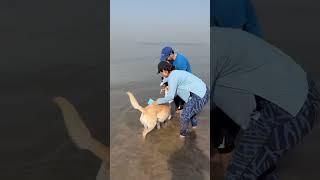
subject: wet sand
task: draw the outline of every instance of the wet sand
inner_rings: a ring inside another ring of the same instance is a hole
[[[53,96],[63,96],[69,99],[77,107],[87,126],[91,130],[93,135],[102,142],[105,143],[107,139],[106,134],[107,130],[105,109],[107,100],[100,98],[108,96],[104,90],[103,78],[99,78],[100,68],[93,68],[89,70],[86,65],[82,66],[72,65],[67,67],[59,66],[50,71],[48,69],[43,73],[29,73],[24,76],[23,80],[10,78],[11,82],[16,83],[17,89],[10,90],[3,87],[1,97],[1,132],[0,157],[2,162],[0,166],[0,179],[12,180],[14,179],[51,180],[55,180],[59,179],[64,180],[77,179],[82,180],[95,179],[100,167],[101,161],[89,152],[80,150],[75,146],[68,135],[64,124],[62,115],[58,108],[52,101]],[[65,75],[61,75],[60,70],[64,71]],[[38,76],[36,78],[30,75]]]
[[[210,178],[210,122],[209,103],[198,117],[199,121],[198,129],[189,137],[184,140],[179,138],[179,118],[176,116],[163,125],[160,130],[155,129],[148,134],[145,140],[142,139],[142,133],[143,127],[139,120],[140,112],[132,108],[125,91],[130,91],[134,94],[141,105],[145,106],[149,97],[155,99],[161,96],[159,93],[160,87],[160,79],[156,74],[155,67],[149,59],[142,59],[138,67],[129,66],[132,68],[141,68],[141,74],[137,74],[132,73],[130,78],[126,79],[127,83],[119,83],[115,85],[111,84],[111,137],[110,142],[111,146],[110,163],[110,178],[116,180],[124,180],[128,179],[132,180],[165,179],[165,180],[194,179],[204,180]],[[209,81],[209,57],[207,58],[193,56],[190,61],[196,73],[208,83]],[[119,73],[114,67],[111,71],[111,76],[115,77]],[[130,64],[130,61],[122,61],[122,67],[127,67],[126,64]],[[139,77],[144,75],[145,79],[139,81]],[[157,52],[162,48],[158,47]],[[148,67],[148,63],[153,66]]]
[[[2,8],[1,27],[0,79],[1,84],[0,95],[0,112],[1,116],[0,127],[0,180],[7,180],[94,180],[102,162],[89,152],[79,150],[70,139],[65,128],[62,115],[57,106],[52,101],[53,96],[64,96],[76,106],[88,127],[99,141],[104,143],[109,139],[108,135],[106,107],[107,103],[107,67],[109,54],[107,54],[107,14],[105,6],[106,1],[94,2],[89,0],[79,1],[74,0],[66,1],[46,1],[34,0],[30,1],[11,2]]]

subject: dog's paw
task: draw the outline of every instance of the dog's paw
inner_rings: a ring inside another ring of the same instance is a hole
[[[146,137],[146,133],[147,134],[145,130],[144,130],[142,134],[142,136],[145,140]]]
[[[146,139],[146,135],[142,135],[142,139],[145,140]]]

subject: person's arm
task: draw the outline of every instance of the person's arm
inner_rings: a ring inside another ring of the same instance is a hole
[[[259,37],[262,38],[263,35],[262,32],[260,25],[258,22],[258,21],[254,7],[251,1],[250,0],[246,0],[246,13],[247,21],[245,25],[244,26],[244,30],[250,33],[254,34]]]
[[[169,87],[169,91],[167,95],[168,96],[166,96],[163,98],[161,98],[157,99],[157,104],[163,104],[167,103],[172,100],[174,99],[177,88],[177,79],[178,78],[174,77],[168,80],[170,81],[168,81]]]

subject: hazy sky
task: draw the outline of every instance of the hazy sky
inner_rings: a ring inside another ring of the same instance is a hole
[[[139,41],[166,42],[209,42],[210,8],[210,0],[133,0],[111,0],[110,25],[111,35],[111,43],[120,44],[125,42],[127,43]]]

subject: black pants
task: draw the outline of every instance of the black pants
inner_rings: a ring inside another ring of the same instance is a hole
[[[218,151],[220,153],[228,153],[232,151],[235,147],[235,140],[240,130],[240,126],[234,122],[231,118],[226,115],[219,107],[216,107],[212,110],[211,115],[212,119],[213,117],[213,122],[211,126],[211,140],[214,146]],[[256,104],[257,104],[256,109],[258,111],[262,110],[259,104],[259,102],[264,99],[258,96],[255,96]],[[223,141],[223,137],[225,140],[225,148],[218,148]]]
[[[211,123],[211,140],[214,146],[218,151],[220,153],[228,153],[232,151],[235,147],[235,140],[240,130],[240,126],[238,125],[230,118],[219,108],[215,107],[212,111],[210,116],[213,117],[210,119],[213,119],[213,123]],[[225,147],[223,148],[217,148],[223,143],[223,138],[225,141],[224,143]]]
[[[174,99],[175,107],[176,105],[176,110],[182,110],[184,107],[185,103],[183,99],[182,99],[178,96],[177,95]]]

